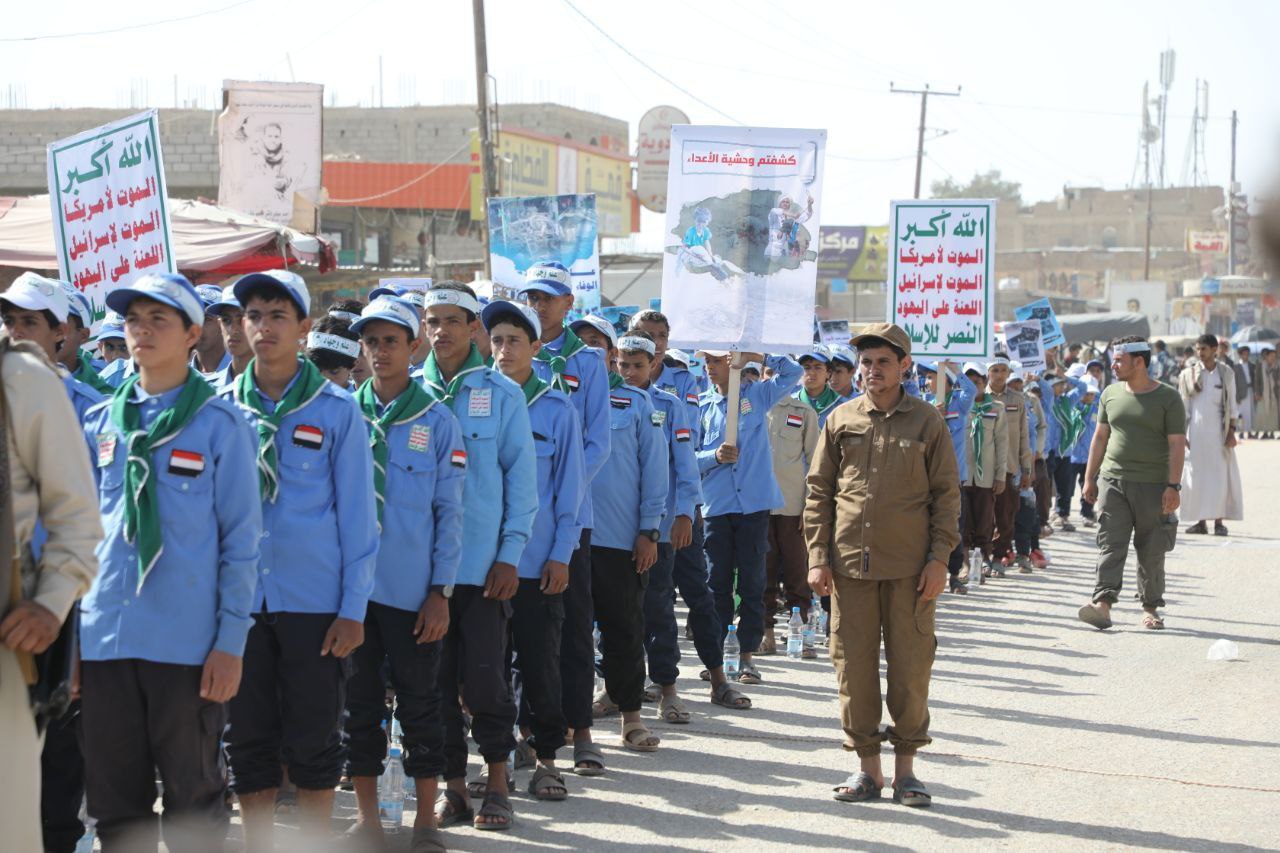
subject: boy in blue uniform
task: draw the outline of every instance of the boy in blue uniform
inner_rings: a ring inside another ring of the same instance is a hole
[[[846,399],[828,385],[830,370],[831,357],[825,347],[817,344],[811,352],[801,355],[798,360],[804,371],[800,386],[792,395],[813,408],[818,417],[819,429],[824,425],[829,414]]]
[[[645,674],[644,653],[644,601],[647,574],[656,561],[668,494],[668,450],[661,423],[646,391],[624,384],[620,377],[609,384],[610,454],[591,496],[596,523],[591,546],[592,590],[595,613],[601,636],[602,665],[606,691],[623,714],[623,746],[631,751],[654,752],[661,741],[639,720]],[[630,374],[648,374],[653,354],[652,341],[634,335],[619,339],[618,365]]]
[[[1062,532],[1074,532],[1075,528],[1069,519],[1071,499],[1074,493],[1075,473],[1071,458],[1071,451],[1084,426],[1082,413],[1078,411],[1078,404],[1084,392],[1084,384],[1075,376],[1046,373],[1040,382],[1042,404],[1047,424],[1046,449],[1046,462],[1056,493],[1056,514],[1052,523]]]
[[[200,335],[204,311],[191,285],[181,275],[147,275],[107,295],[108,306],[126,316],[126,334],[139,371],[90,414],[83,431],[95,468],[105,537],[97,549],[101,573],[81,605],[81,690],[88,812],[94,816],[105,849],[155,849],[159,830],[153,809],[157,769],[164,788],[164,840],[175,850],[219,850],[225,833],[224,779],[219,742],[226,719],[225,703],[238,692],[258,566],[262,511],[249,472],[255,455],[251,433],[232,402],[220,398],[188,364],[188,351]]]
[[[90,301],[78,290],[66,282],[59,282],[68,300],[67,336],[57,355],[56,362],[61,363],[73,377],[101,394],[109,394],[115,389],[99,377],[98,372],[106,366],[105,362],[94,359],[84,345],[88,343],[92,333],[93,313]]]
[[[369,428],[380,535],[374,582],[364,621],[364,643],[351,655],[355,671],[347,685],[348,772],[357,798],[358,818],[352,832],[376,844],[383,840],[378,801],[378,782],[386,755],[384,661],[396,696],[395,715],[403,730],[404,772],[414,780],[418,803],[435,803],[438,777],[444,770],[443,733],[437,677],[441,643],[449,623],[448,599],[461,555],[463,468],[452,463],[454,452],[463,450],[460,428],[452,413],[410,378],[411,355],[420,343],[418,310],[393,296],[374,299],[350,329],[359,336],[374,375],[355,394]],[[442,845],[432,808],[417,809],[413,842],[419,848]]]
[[[306,347],[306,358],[315,364],[325,378],[339,387],[352,392],[356,391],[356,385],[353,381],[353,369],[362,354],[360,343],[353,329],[354,324],[343,319],[327,316],[315,323],[307,336]]]
[[[435,804],[440,827],[473,818],[477,829],[506,830],[513,822],[504,761],[517,744],[512,733],[516,720],[516,709],[507,675],[506,646],[512,599],[518,588],[518,567],[531,533],[537,510],[536,458],[527,405],[520,387],[485,365],[473,341],[481,306],[469,286],[453,281],[435,282],[426,295],[426,336],[433,350],[424,364],[423,382],[429,393],[452,409],[460,424],[466,451],[455,451],[457,463],[465,469],[463,540],[465,544],[450,603],[450,622],[443,649],[439,678],[445,728],[446,790]],[[465,773],[468,759],[461,700],[471,715],[471,732],[486,765],[484,800],[478,815],[470,808]]]
[[[225,348],[230,359],[223,368],[206,377],[210,384],[221,394],[234,380],[246,370],[253,355],[243,328],[243,311],[235,296],[234,285],[229,285],[222,290],[219,301],[207,308],[207,313],[216,317],[220,327]]]
[[[569,561],[580,540],[579,511],[586,492],[585,468],[578,414],[567,396],[536,376],[533,367],[541,334],[540,320],[530,307],[499,300],[485,305],[480,318],[490,338],[495,367],[522,389],[528,408],[537,460],[537,489],[539,504],[531,536],[518,565],[519,586],[512,603],[511,644],[527,718],[525,747],[539,762],[527,789],[540,800],[564,800],[567,794],[564,778],[555,766],[555,754],[565,743],[560,654],[564,614],[563,593],[569,581]]]
[[[693,538],[693,520],[701,500],[700,477],[694,452],[693,432],[688,415],[690,406],[674,395],[651,385],[655,365],[660,364],[656,342],[633,322],[632,328],[619,344],[623,350],[647,352],[646,342],[654,345],[655,350],[647,365],[642,358],[629,355],[619,360],[622,378],[630,386],[648,392],[668,447],[668,488],[665,510],[660,529],[657,560],[648,573],[644,599],[645,645],[650,680],[659,693],[659,714],[667,723],[689,723],[690,715],[675,689],[680,656],[674,603],[674,567],[676,550],[688,548]],[[714,601],[704,581],[699,592],[693,596],[704,622],[714,626]]]
[[[588,489],[607,459],[610,445],[608,369],[600,352],[585,345],[564,321],[574,303],[569,271],[557,262],[533,264],[526,273],[526,282],[520,294],[539,316],[542,344],[533,367],[539,378],[568,395],[579,415],[584,448],[585,478]],[[583,499],[578,521],[582,528],[579,544],[570,560],[570,580],[564,599],[565,617],[561,644],[562,706],[568,727],[575,731],[575,748],[590,741],[594,677],[594,657],[590,551],[593,516],[592,501]],[[582,766],[591,772],[595,758]]]
[[[322,838],[327,834],[334,792],[345,758],[340,726],[350,653],[362,643],[367,601],[371,593],[378,542],[371,453],[364,418],[351,396],[323,378],[313,364],[297,357],[297,342],[308,333],[310,298],[304,281],[291,271],[276,270],[243,276],[235,283],[234,294],[244,312],[244,327],[255,357],[222,397],[236,402],[257,434],[257,470],[263,517],[262,555],[240,691],[231,705],[227,742],[249,850],[271,850],[276,792],[282,781],[282,759],[298,789],[299,816],[304,835]]]
[[[697,455],[702,476],[709,583],[716,600],[721,644],[734,617],[735,571],[737,592],[740,598],[738,632],[742,650],[740,682],[754,684],[761,680],[750,658],[763,637],[765,568],[769,511],[785,503],[773,475],[767,418],[768,411],[795,387],[804,370],[790,357],[737,353],[740,362],[761,361],[773,372],[772,378],[742,386],[740,393],[737,443],[725,444],[727,393],[730,374],[730,353],[713,351],[705,353],[708,373],[714,386],[701,396],[701,443]]]
[[[124,335],[123,320],[114,312],[107,312],[95,341],[98,352],[98,358],[104,366],[99,369],[99,376],[114,362],[121,359],[128,359],[129,355]]]
[[[1081,430],[1071,450],[1071,459],[1076,478],[1082,482],[1088,459],[1089,449],[1096,429],[1097,401],[1101,389],[1091,376],[1084,380],[1084,389],[1077,407],[1083,422]],[[1098,526],[1093,504],[1087,501],[1082,494],[1081,499],[1081,516],[1085,527],[1091,528]]]
[[[230,361],[231,357],[225,346],[224,338],[217,314],[213,309],[222,301],[222,289],[216,285],[206,284],[196,287],[196,291],[202,302],[205,312],[205,316],[202,333],[191,356],[191,365],[206,378],[224,369]]]
[[[968,376],[955,370],[951,362],[944,361],[938,364],[918,359],[914,365],[926,382],[925,401],[939,409],[946,423],[956,459],[960,482],[964,483],[968,478],[967,457],[968,429],[968,416],[977,395],[977,387]],[[949,588],[952,593],[967,594],[967,586],[961,578],[961,571],[966,565],[966,554],[963,543],[963,533],[967,529],[966,502],[962,500],[959,527],[962,540],[951,553],[948,562]],[[938,393],[939,381],[945,382],[945,396],[940,398]]]
[[[849,347],[844,345],[830,345],[828,349],[830,353],[829,372],[828,384],[845,401],[851,400],[858,395],[854,382],[856,372],[855,355]]]

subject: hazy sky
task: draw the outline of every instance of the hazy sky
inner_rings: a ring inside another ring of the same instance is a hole
[[[1280,80],[1275,34],[1280,32],[1280,2],[1077,2],[1069,4],[918,0],[909,4],[848,2],[574,0],[575,5],[621,44],[708,105],[696,102],[609,43],[562,0],[488,0],[489,61],[501,102],[552,100],[628,120],[633,127],[647,107],[666,103],[682,108],[694,123],[828,128],[830,132],[822,218],[830,225],[886,222],[889,199],[911,195],[919,99],[888,93],[890,82],[911,88],[964,89],[960,98],[930,98],[927,139],[924,175],[925,195],[931,180],[994,168],[1022,183],[1024,200],[1052,200],[1065,184],[1124,188],[1134,178],[1143,81],[1157,85],[1159,52],[1172,47],[1177,53],[1167,138],[1166,176],[1176,184],[1183,174],[1197,78],[1209,80],[1208,182],[1223,185],[1228,178],[1230,109],[1240,111],[1238,180],[1255,196],[1280,164],[1280,101],[1271,85]],[[9,4],[0,41],[0,106],[8,106],[12,89],[27,107],[128,106],[173,106],[176,74],[178,97],[215,105],[223,78],[311,81],[326,85],[326,103],[375,105],[381,56],[385,105],[459,103],[474,99],[471,4],[465,0],[396,0],[285,2],[218,0],[119,4],[53,2]],[[127,27],[209,10],[221,10],[199,18],[109,34],[21,42],[17,38]]]

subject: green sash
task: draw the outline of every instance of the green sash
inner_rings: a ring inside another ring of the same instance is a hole
[[[477,348],[473,342],[467,358],[452,380],[446,383],[439,370],[434,350],[423,363],[423,379],[428,392],[436,399],[444,403],[452,408],[454,400],[461,388],[463,378],[471,372],[485,368],[485,364]]]
[[[82,349],[78,351],[77,368],[71,374],[73,378],[86,384],[99,392],[108,396],[114,395],[116,389],[100,377],[92,366],[91,360],[86,352]]]
[[[564,372],[567,366],[567,360],[586,346],[576,334],[567,325],[563,330],[565,341],[559,353],[553,353],[544,345],[534,358],[549,365],[553,373],[552,387],[565,393],[571,393],[573,389],[568,385],[564,378]]]
[[[972,409],[972,419],[970,425],[970,432],[975,472],[974,483],[983,478],[984,470],[983,451],[985,444],[985,420],[984,415],[997,405],[997,402],[988,395],[984,395],[984,399],[974,402]]]

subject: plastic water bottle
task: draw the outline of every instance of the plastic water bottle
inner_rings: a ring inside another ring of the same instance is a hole
[[[602,654],[600,650],[601,642],[601,633],[599,627],[598,622],[593,622],[593,662],[594,684],[594,694],[598,694],[605,688],[600,673],[602,658]]]
[[[804,623],[800,615],[800,607],[793,607],[788,624],[787,657],[791,659],[800,659],[802,655]]]
[[[811,613],[817,612],[819,619],[819,629],[818,633],[823,636],[827,636],[829,628],[829,615],[823,607],[820,597],[814,592],[811,604]]]
[[[393,718],[391,725],[391,745],[400,748],[402,758],[404,754],[403,743],[403,731],[398,719]],[[404,789],[406,801],[416,799],[416,784],[414,779],[405,774],[404,781]]]
[[[817,638],[821,629],[820,605],[817,609],[810,607],[809,618],[805,625],[803,636],[803,643],[804,649],[811,651],[815,649]]]
[[[94,847],[96,832],[96,827],[92,824],[88,824],[85,829],[85,833],[80,839],[75,848],[74,853],[92,853]]]
[[[967,581],[968,588],[972,591],[979,585],[986,582],[983,576],[983,563],[981,550],[977,548],[973,548],[970,552],[969,561],[969,575]]]
[[[735,680],[740,673],[740,645],[735,625],[729,625],[723,649],[723,666],[726,677],[731,680]]]
[[[387,834],[396,834],[400,832],[403,820],[405,792],[405,776],[403,768],[401,745],[397,742],[393,742],[389,749],[387,764],[379,782],[379,810],[383,831]]]

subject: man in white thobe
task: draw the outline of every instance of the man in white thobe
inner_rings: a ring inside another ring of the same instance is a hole
[[[1179,376],[1179,389],[1187,414],[1187,455],[1182,477],[1181,516],[1194,522],[1185,530],[1190,534],[1206,534],[1208,520],[1214,520],[1214,535],[1225,536],[1228,531],[1223,523],[1225,519],[1237,520],[1243,517],[1241,481],[1234,449],[1237,443],[1235,426],[1239,413],[1235,390],[1235,375],[1231,367],[1218,361],[1218,343],[1215,336],[1206,333],[1197,340],[1197,357],[1189,360]]]

